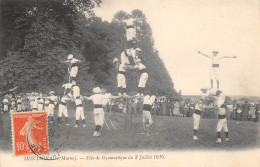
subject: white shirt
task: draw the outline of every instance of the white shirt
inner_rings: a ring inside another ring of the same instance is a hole
[[[224,57],[216,56],[211,56],[212,62],[212,64],[219,64],[221,59]]]
[[[87,99],[94,101],[92,102],[95,104],[103,104],[103,100],[110,97],[112,95],[110,94],[103,94],[105,95],[101,94],[95,94],[91,96]]]
[[[34,108],[37,109],[38,107],[38,100],[35,100],[32,105],[33,110]]]
[[[82,100],[79,98],[80,99],[75,99],[75,104],[78,105],[82,104]]]
[[[221,107],[222,103],[223,105],[225,101],[225,95],[222,93],[220,93],[217,99],[217,102],[216,103],[217,107]]]
[[[154,94],[153,96],[146,95],[143,100],[143,104],[145,104],[152,105],[154,102],[156,98]]]
[[[220,108],[218,112],[219,115],[226,115],[226,109],[224,108]]]
[[[134,19],[130,18],[130,19],[125,20],[126,25],[129,26],[133,26],[134,24]]]
[[[124,66],[125,68],[124,64],[119,64],[118,69],[118,71],[125,72],[125,69]]]
[[[73,97],[76,99],[77,96],[80,96],[80,88],[76,85],[72,87],[73,93]]]

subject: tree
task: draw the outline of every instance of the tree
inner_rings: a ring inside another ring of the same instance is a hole
[[[1,61],[2,77],[4,81],[1,86],[4,88],[16,85],[20,86],[24,90],[28,91],[33,90],[47,91],[51,89],[61,89],[61,85],[65,82],[67,82],[67,67],[59,62],[64,60],[67,54],[72,53],[82,61],[80,74],[85,76],[80,76],[79,84],[84,80],[92,87],[91,75],[88,72],[89,64],[83,59],[82,48],[85,38],[83,34],[83,30],[86,23],[85,15],[83,15],[83,12],[91,14],[92,12],[93,3],[100,3],[100,0],[85,0],[78,4],[79,1],[75,1],[65,4],[63,0],[57,0],[49,1],[41,0],[37,1],[27,0],[15,0],[11,1],[7,0],[3,0],[1,4],[2,9],[4,9],[1,14],[4,23],[3,34],[8,34],[2,37],[5,42],[3,58],[5,58]]]

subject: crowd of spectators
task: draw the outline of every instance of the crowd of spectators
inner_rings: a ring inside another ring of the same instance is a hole
[[[190,98],[184,100],[172,99],[161,96],[163,97],[157,97],[157,98],[152,107],[151,115],[168,116],[191,117],[192,117],[194,110],[196,102],[194,99]],[[228,119],[231,119],[239,121],[246,121],[259,122],[260,108],[260,99],[256,105],[253,101],[241,101],[233,100],[228,103],[227,107],[228,113],[227,115]],[[112,100],[107,110],[108,111],[122,112],[130,114],[138,114],[142,113],[142,100],[138,99],[120,99],[116,100]],[[217,108],[211,108],[209,109],[205,109],[201,116],[204,118],[212,118],[212,119],[217,117]]]
[[[156,98],[156,100],[152,106],[151,115],[166,116],[192,117],[194,110],[196,102],[193,98],[188,98],[184,100],[169,98],[162,96]],[[38,105],[42,105],[44,106],[49,104],[45,104],[46,99],[42,99],[41,96],[47,96],[34,92],[30,93],[14,93],[6,95],[3,97],[1,112],[11,112],[32,111],[33,108],[39,108]],[[259,122],[260,108],[260,99],[256,105],[253,101],[247,100],[233,100],[227,105],[228,113],[227,115],[228,119],[232,119],[238,121],[246,121]],[[104,106],[106,111],[121,112],[131,114],[141,114],[143,106],[141,98],[130,98],[128,99],[124,98],[119,99],[112,99],[108,106]],[[217,118],[217,112],[215,108],[210,109],[205,109],[202,115],[203,118]]]

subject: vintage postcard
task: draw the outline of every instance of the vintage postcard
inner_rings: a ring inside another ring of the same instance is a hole
[[[93,166],[130,166],[219,167],[260,167],[260,65],[260,0],[254,0],[98,0],[0,0],[0,163],[0,167],[33,166],[39,167],[50,166],[56,167]]]

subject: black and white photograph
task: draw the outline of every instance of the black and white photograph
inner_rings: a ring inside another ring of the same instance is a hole
[[[63,166],[167,166],[186,167],[191,166],[256,167],[260,166],[260,59],[260,0],[254,0],[122,0],[0,0],[0,151],[0,167],[14,166],[52,166],[56,167]]]

